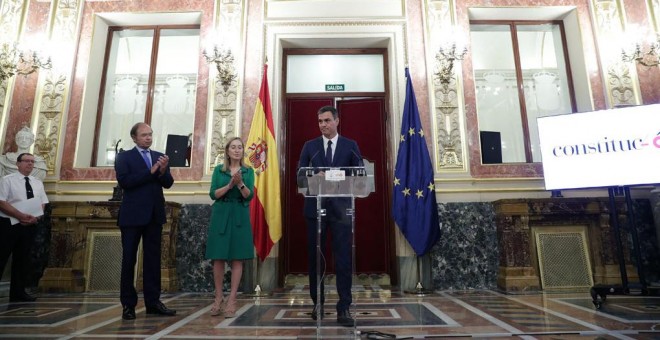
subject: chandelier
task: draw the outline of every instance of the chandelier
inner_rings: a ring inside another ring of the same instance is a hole
[[[45,60],[36,53],[38,52],[26,53],[20,50],[19,49],[17,43],[10,44],[10,43],[5,42],[0,45],[0,83],[4,82],[15,75],[22,75],[26,76],[40,69],[49,69],[53,66],[50,57]],[[27,58],[25,54],[29,55]]]

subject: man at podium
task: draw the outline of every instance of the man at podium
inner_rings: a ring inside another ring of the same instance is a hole
[[[351,290],[352,280],[352,250],[351,219],[346,214],[346,209],[351,207],[350,198],[324,198],[321,207],[327,211],[321,222],[321,245],[324,245],[328,228],[332,234],[332,247],[335,258],[336,281],[339,300],[336,307],[337,313],[337,321],[341,326],[354,327],[354,321],[350,314],[349,309],[352,302]],[[324,106],[318,110],[318,125],[322,135],[305,143],[302,149],[298,167],[335,167],[362,166],[362,158],[357,143],[353,140],[338,135],[337,130],[339,122],[338,111],[333,106]],[[304,216],[306,220],[308,236],[309,287],[314,306],[312,313],[312,319],[316,320],[319,316],[318,298],[316,289],[317,281],[316,255],[317,229],[317,218],[316,199],[312,197],[306,197],[304,205]],[[324,303],[323,279],[321,283],[320,304]],[[315,176],[323,175],[321,171]],[[321,269],[326,267],[322,262]]]

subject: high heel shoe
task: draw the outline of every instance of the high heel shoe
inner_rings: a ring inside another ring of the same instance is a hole
[[[211,310],[211,316],[218,316],[222,314],[223,312],[222,304],[223,300],[218,300],[216,299],[213,304]]]
[[[236,316],[236,301],[234,300],[229,300],[224,307],[223,313],[225,318],[232,318]]]

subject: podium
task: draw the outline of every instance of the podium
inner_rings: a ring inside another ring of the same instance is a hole
[[[322,330],[327,326],[332,327],[334,331],[341,332],[341,329],[347,329],[355,336],[359,337],[356,330],[358,322],[354,308],[355,302],[351,303],[352,316],[355,321],[354,326],[345,328],[338,325],[334,317],[326,319],[322,299],[321,289],[323,282],[322,268],[325,272],[325,266],[321,267],[321,261],[323,257],[322,231],[324,219],[332,218],[335,222],[337,218],[346,225],[350,225],[351,277],[355,276],[355,199],[367,197],[370,193],[374,192],[374,183],[373,172],[368,173],[369,166],[360,166],[358,167],[302,167],[298,169],[297,178],[298,190],[300,194],[304,195],[306,200],[314,198],[316,205],[316,287],[309,287],[316,290],[317,304],[316,337],[323,338]],[[340,335],[334,332],[326,335]],[[338,331],[335,327],[341,327]],[[329,212],[333,216],[328,216]]]

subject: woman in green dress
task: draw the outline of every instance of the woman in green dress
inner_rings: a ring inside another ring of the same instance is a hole
[[[216,166],[214,170],[209,194],[213,201],[211,219],[208,231],[206,250],[206,258],[213,260],[213,274],[215,290],[215,300],[211,310],[211,315],[216,316],[222,314],[226,317],[234,317],[236,309],[236,296],[243,269],[243,260],[253,258],[253,239],[249,211],[249,204],[253,196],[254,182],[254,172],[252,168],[244,166],[243,162],[244,152],[244,144],[240,138],[235,137],[226,144],[225,151],[224,164]],[[224,308],[220,308],[223,301],[223,281],[226,261],[231,263],[231,290]]]

